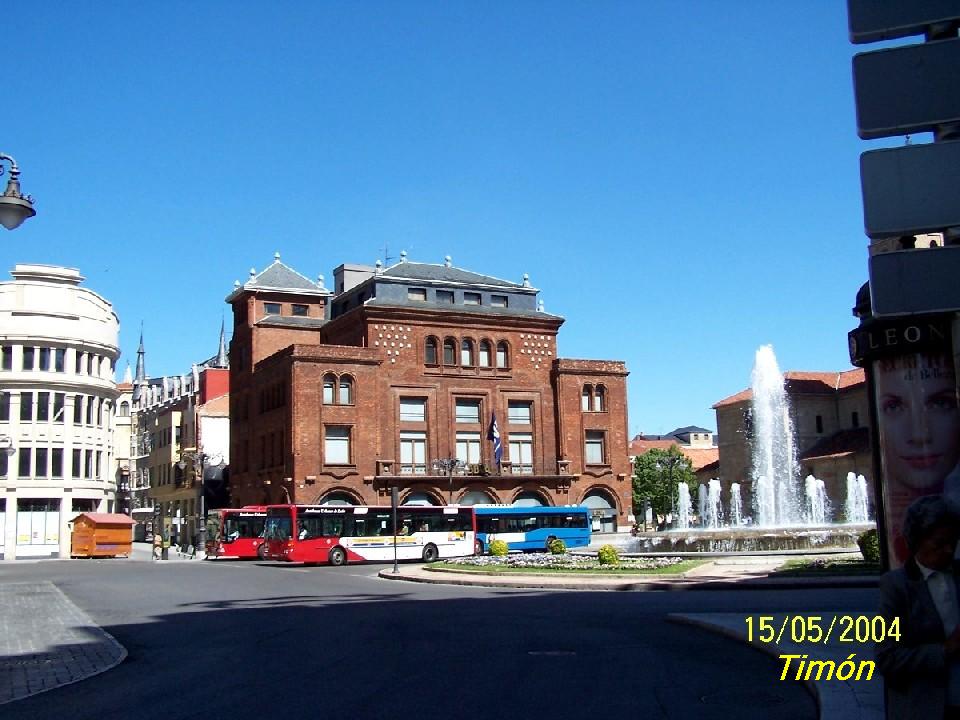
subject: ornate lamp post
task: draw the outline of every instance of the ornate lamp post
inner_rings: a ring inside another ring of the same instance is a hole
[[[453,476],[455,472],[461,470],[466,466],[464,462],[456,458],[442,458],[431,461],[431,468],[436,472],[447,474],[448,480],[448,504],[453,504],[452,500],[453,496]]]
[[[10,164],[9,173],[9,178],[6,189],[0,197],[0,223],[9,230],[15,229],[25,220],[34,216],[36,212],[33,207],[33,197],[21,194],[19,179],[20,172],[17,164],[13,157],[0,152],[0,175],[4,170],[2,162],[6,161]]]
[[[217,454],[209,455],[201,451],[186,450],[182,454],[182,459],[176,463],[181,470],[187,467],[187,461],[193,461],[194,483],[199,485],[199,506],[197,536],[197,546],[205,552],[206,544],[206,519],[204,474],[207,467],[219,466],[223,464],[223,457]]]

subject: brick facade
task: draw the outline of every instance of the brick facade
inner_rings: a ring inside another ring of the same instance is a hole
[[[557,359],[557,334],[564,319],[533,308],[536,292],[526,284],[513,284],[445,266],[405,263],[380,271],[335,296],[319,287],[310,288],[278,262],[229,296],[236,322],[231,350],[231,491],[233,504],[339,501],[388,505],[392,486],[399,487],[401,501],[513,503],[519,499],[550,505],[590,503],[605,529],[629,526],[631,496],[627,447],[626,370],[623,362]],[[432,468],[432,460],[455,457],[465,460],[466,467],[452,476]],[[495,414],[504,453],[499,473],[488,431]],[[428,291],[451,294],[443,306],[419,299]],[[285,292],[260,287],[278,282],[284,276],[292,287]],[[279,315],[264,315],[264,303],[280,303]],[[478,303],[466,306],[452,300],[454,292],[473,300]]]

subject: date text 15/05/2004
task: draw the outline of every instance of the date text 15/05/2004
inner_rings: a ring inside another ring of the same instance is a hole
[[[758,641],[764,644],[786,642],[796,644],[828,644],[832,637],[841,643],[878,643],[888,639],[899,641],[901,633],[899,617],[888,619],[882,616],[850,615],[821,616],[813,615],[785,615],[779,623],[777,617],[770,615],[762,615],[757,617],[749,616],[745,618],[748,642]]]

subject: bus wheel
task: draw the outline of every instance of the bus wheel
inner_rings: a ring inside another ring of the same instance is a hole
[[[328,561],[330,565],[339,566],[345,565],[347,561],[346,553],[342,548],[336,547],[331,550],[328,557]]]
[[[265,543],[261,543],[257,549],[257,555],[259,560],[266,560],[266,552],[267,548]]]
[[[423,561],[428,563],[437,561],[439,557],[439,553],[437,548],[434,544],[429,544],[424,547],[423,554]]]

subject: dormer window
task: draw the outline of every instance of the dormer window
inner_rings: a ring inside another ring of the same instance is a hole
[[[272,302],[264,302],[264,311],[266,315],[281,315],[281,304]]]
[[[293,316],[297,316],[304,317],[309,315],[309,305],[301,304],[293,304],[291,307],[291,311]]]
[[[436,300],[438,303],[449,304],[453,304],[455,299],[454,292],[449,290],[436,290]]]
[[[407,293],[407,297],[409,301],[425,302],[427,298],[427,292],[425,288],[408,288]]]
[[[480,293],[470,292],[464,292],[464,305],[481,305],[481,297]]]
[[[493,307],[504,308],[508,307],[508,297],[505,295],[491,295],[490,300],[490,305]]]

